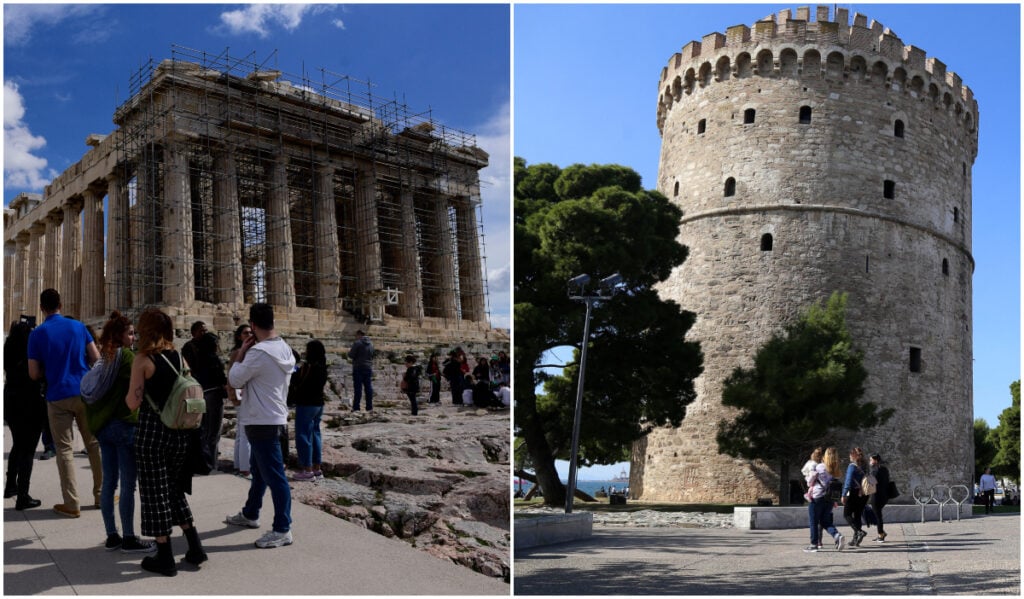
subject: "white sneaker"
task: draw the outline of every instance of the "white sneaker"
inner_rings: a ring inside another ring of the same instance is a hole
[[[225,523],[250,528],[259,528],[259,524],[258,520],[251,520],[244,516],[245,515],[241,511],[234,515],[227,516],[224,521]]]
[[[260,548],[271,548],[289,545],[293,543],[292,533],[290,531],[282,533],[271,530],[258,539],[255,543],[256,546]]]

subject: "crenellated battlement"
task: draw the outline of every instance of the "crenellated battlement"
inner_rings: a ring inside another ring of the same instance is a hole
[[[788,77],[796,79],[858,80],[866,84],[879,84],[891,90],[927,98],[962,121],[968,131],[975,131],[978,120],[978,108],[972,92],[955,72],[948,71],[944,63],[912,45],[906,45],[888,28],[862,14],[854,14],[851,24],[848,9],[837,7],[832,21],[829,6],[816,6],[813,21],[810,6],[783,10],[759,20],[751,27],[740,25],[728,27],[725,33],[713,32],[687,44],[670,58],[667,66],[662,69],[659,85],[658,125],[660,130],[672,104],[708,85],[733,78],[760,77]]]

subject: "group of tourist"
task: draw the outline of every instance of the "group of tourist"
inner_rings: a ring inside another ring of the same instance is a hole
[[[254,543],[261,548],[291,545],[290,493],[279,440],[289,412],[285,400],[296,361],[290,348],[275,332],[272,306],[258,302],[250,308],[249,322],[238,329],[226,376],[217,354],[216,339],[201,322],[192,327],[193,338],[180,353],[174,349],[174,324],[169,316],[155,307],[142,311],[136,324],[115,310],[96,339],[82,323],[62,315],[60,294],[49,288],[39,296],[45,321],[34,329],[30,322],[14,322],[4,346],[4,415],[11,429],[12,445],[5,496],[17,496],[16,510],[31,509],[42,503],[29,495],[33,456],[46,420],[53,434],[63,501],[52,508],[61,517],[80,518],[82,508],[73,463],[72,427],[77,425],[88,454],[93,478],[94,505],[100,509],[107,537],[104,548],[129,553],[156,553],[143,558],[141,568],[172,577],[178,571],[171,544],[172,527],[181,527],[188,545],[184,560],[197,566],[207,560],[185,493],[190,491],[196,450],[208,473],[216,464],[224,398],[239,403],[252,472],[247,500],[239,513],[225,518],[227,523],[256,529],[265,491],[270,490],[275,513],[272,529]],[[208,407],[200,430],[169,429],[160,416],[180,372],[193,368]],[[303,393],[315,395],[316,380],[326,381],[322,344],[313,341],[307,347],[307,362],[300,371]],[[154,540],[142,540],[134,531],[134,499],[138,486],[142,534]],[[300,456],[312,454],[302,450],[303,428],[297,439]],[[114,503],[119,503],[120,533],[114,513]],[[114,495],[120,485],[120,500]]]
[[[432,385],[430,403],[439,402],[441,378],[449,382],[453,405],[472,405],[480,407],[508,407],[511,403],[511,364],[507,353],[503,351],[491,356],[478,356],[475,366],[471,368],[466,352],[460,347],[455,347],[442,364],[438,365],[438,354],[433,354],[427,367],[427,373]]]
[[[844,518],[854,532],[848,546],[859,547],[867,534],[862,523],[868,504],[878,525],[875,543],[884,543],[887,535],[884,529],[883,510],[889,499],[890,477],[880,455],[876,453],[866,459],[863,450],[856,446],[849,451],[849,462],[844,473],[837,450],[833,446],[824,450],[820,447],[815,449],[802,469],[808,488],[806,497],[809,501],[808,511],[810,534],[810,544],[804,552],[816,552],[823,547],[823,531],[827,531],[833,538],[836,550],[842,551],[848,540],[835,528],[832,514],[836,501],[830,488],[839,488],[838,481],[842,481],[838,502],[842,504]],[[874,482],[873,488],[868,484],[870,480]]]

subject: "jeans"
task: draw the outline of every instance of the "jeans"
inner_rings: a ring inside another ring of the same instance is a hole
[[[279,427],[271,425],[249,425],[246,431],[251,449],[251,466],[252,478],[247,500],[242,512],[245,517],[254,520],[258,519],[266,490],[270,489],[274,510],[273,531],[283,533],[289,531],[291,520],[290,513],[291,501],[290,490],[281,451]]]
[[[834,539],[839,533],[834,525],[832,512],[833,506],[832,500],[827,497],[822,497],[813,500],[808,506],[809,523],[811,540],[811,545],[817,545],[821,540],[819,536],[819,529],[825,528]]]
[[[411,411],[412,415],[417,415],[418,411],[417,392],[406,392],[407,397],[408,397],[411,404]]]
[[[323,406],[306,406],[300,405],[296,407],[295,424],[295,443],[298,465],[304,468],[321,464],[321,450],[322,444],[320,424],[323,413]]]
[[[103,479],[100,498],[100,509],[107,535],[117,534],[118,530],[114,516],[114,496],[120,479],[121,495],[119,503],[119,510],[124,538],[134,536],[134,498],[136,490],[137,473],[134,443],[137,426],[119,419],[111,419],[96,435],[101,451]]]
[[[366,411],[372,411],[372,401],[373,397],[372,380],[372,370],[368,369],[359,369],[353,370],[354,396],[352,411],[359,411],[364,386],[366,391]]]

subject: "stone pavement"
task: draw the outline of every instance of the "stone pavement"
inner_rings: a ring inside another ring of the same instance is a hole
[[[241,509],[248,489],[248,481],[222,472],[193,479],[194,493],[188,498],[209,559],[199,569],[182,561],[187,543],[177,527],[172,542],[179,565],[178,576],[166,577],[142,571],[139,564],[143,555],[104,550],[105,532],[99,510],[88,506],[77,520],[57,515],[50,508],[61,500],[55,461],[35,461],[30,494],[44,503],[37,509],[14,511],[15,498],[4,500],[3,595],[114,595],[509,595],[510,585],[417,550],[401,540],[389,539],[300,503],[292,502],[294,545],[271,549],[258,549],[253,544],[269,527],[274,512],[268,491],[260,518],[261,529],[249,529],[223,524],[224,517]],[[76,454],[77,478],[80,490],[92,484],[86,457]],[[5,461],[10,445],[10,433],[4,429]],[[140,530],[138,501],[136,496],[136,533]]]
[[[899,523],[885,526],[889,537],[884,545],[871,542],[871,533],[860,547],[837,552],[829,545],[819,553],[805,553],[801,550],[810,543],[807,529],[759,530],[716,528],[611,528],[595,526],[591,539],[516,551],[513,569],[513,593],[517,595],[856,595],[1006,594],[1020,597],[1020,514],[1002,514],[969,518],[958,522]],[[837,527],[845,536],[852,536],[851,529],[844,524]]]

